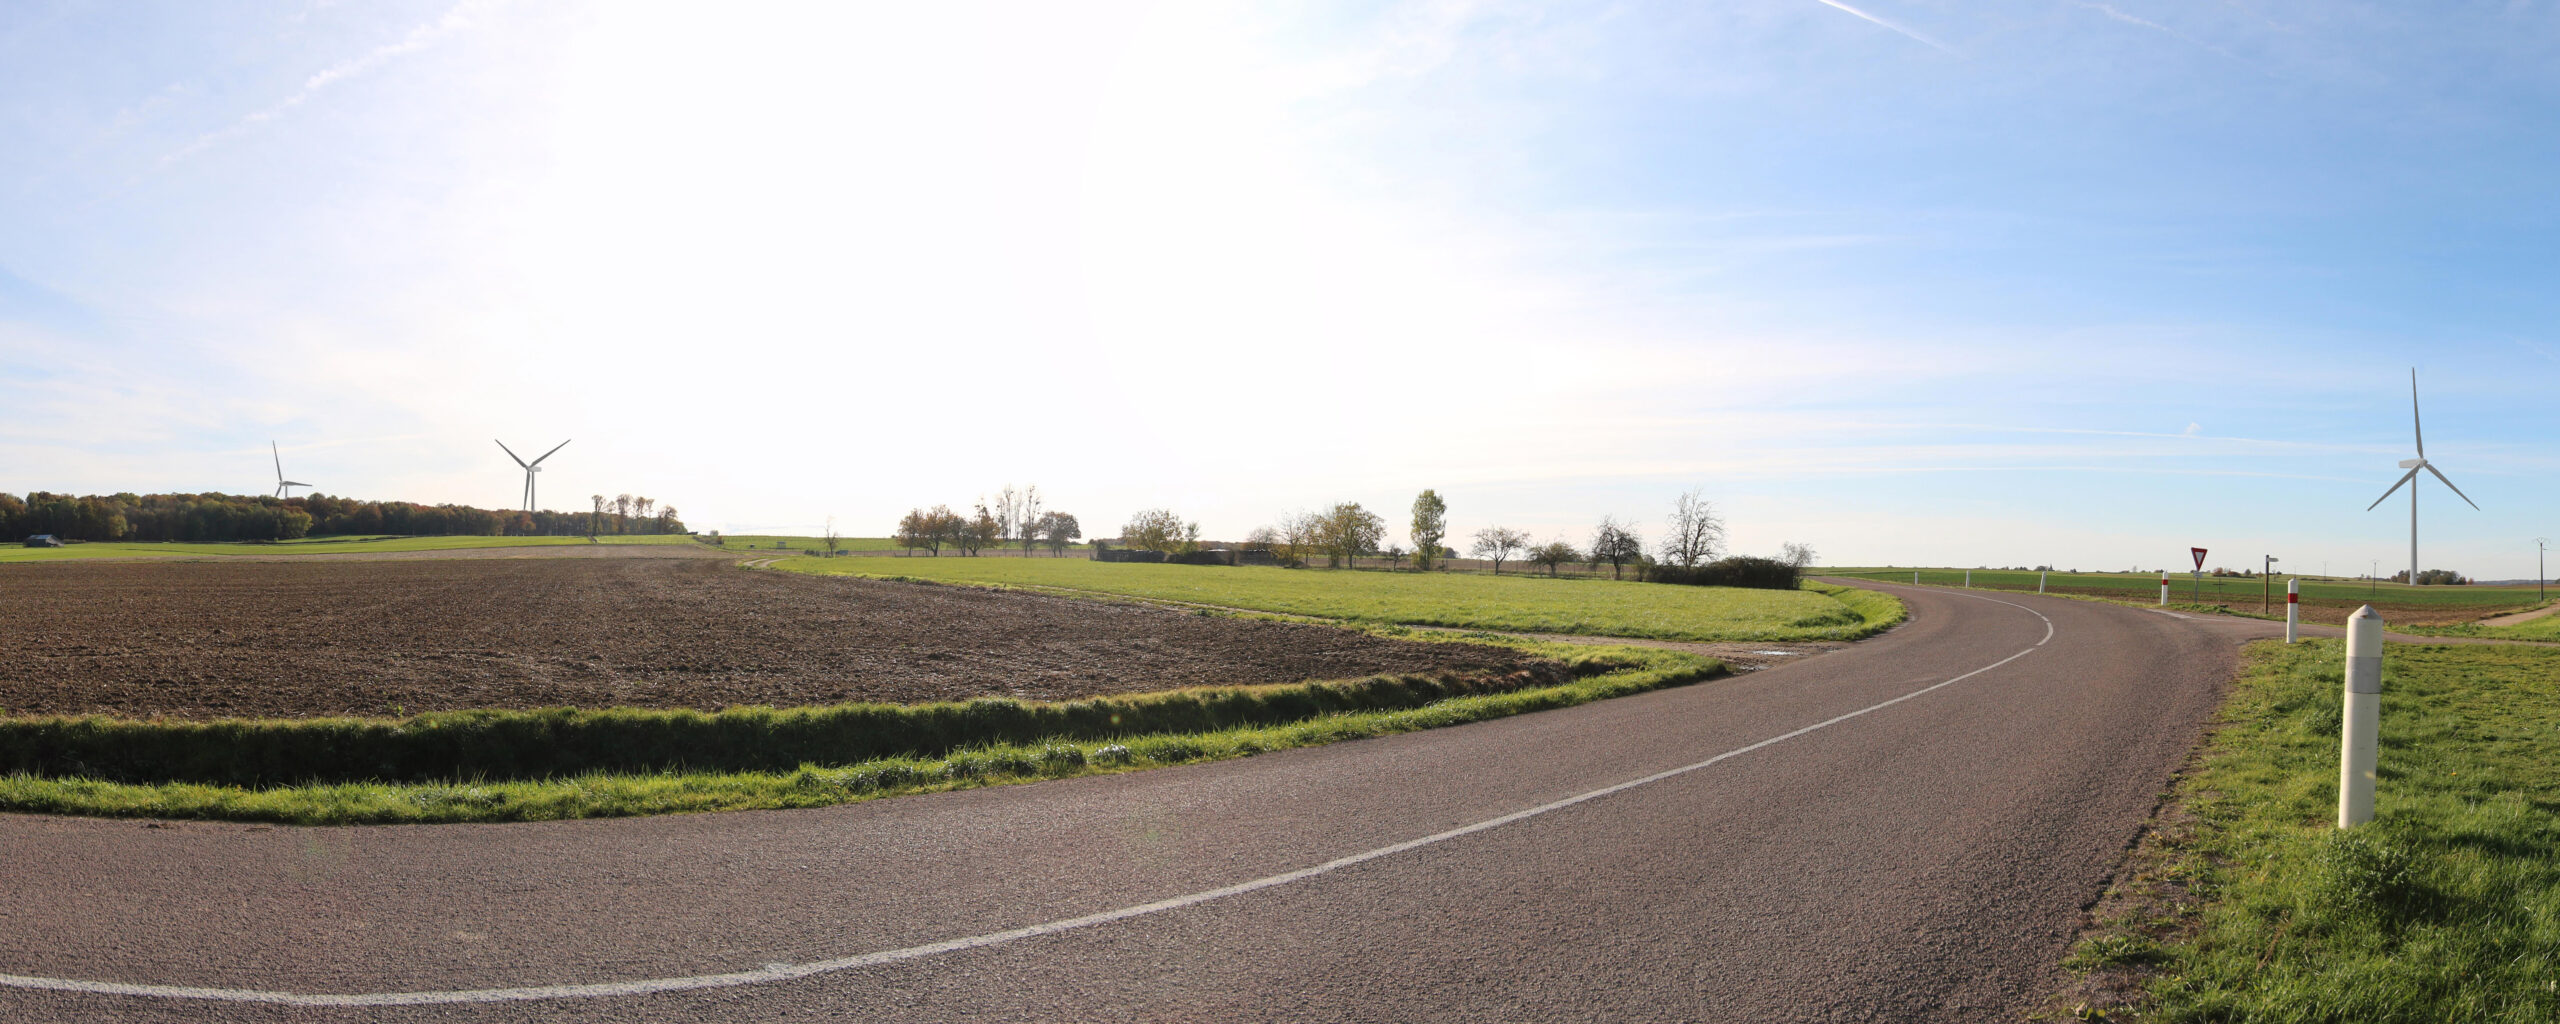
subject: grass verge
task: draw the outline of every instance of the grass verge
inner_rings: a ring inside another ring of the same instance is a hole
[[[2067,962],[2078,981],[2051,1006],[2054,1016],[2155,1021],[2419,1022],[2560,1021],[2560,683],[2560,650],[2518,647],[2389,645],[2386,653],[2376,821],[2348,832],[2334,829],[2342,664],[2340,641],[2254,645],[2214,735],[2142,839]]]
[[[698,764],[647,771],[588,770],[508,777],[458,772],[442,778],[384,782],[378,774],[354,780],[245,785],[134,776],[118,782],[93,771],[19,772],[0,778],[0,811],[327,824],[514,821],[824,805],[901,794],[1205,761],[1498,718],[1695,682],[1724,674],[1718,661],[1661,650],[1519,644],[1563,666],[1554,677],[1490,681],[1469,693],[1461,684],[1404,677],[1288,687],[1228,688],[1061,704],[991,701],[911,707],[917,723],[970,726],[937,734],[942,748],[929,753],[922,739],[891,755],[822,751],[799,762],[754,770],[730,770]],[[653,716],[659,726],[696,719],[749,736],[783,737],[791,723],[823,719],[837,708],[790,711],[524,713],[524,726],[552,729],[586,715],[599,736],[628,736],[629,716]],[[398,742],[402,722],[361,723],[372,739]],[[352,740],[337,722],[303,738]],[[15,740],[0,738],[0,751],[15,756]]]

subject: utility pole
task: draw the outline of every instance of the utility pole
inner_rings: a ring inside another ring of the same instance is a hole
[[[2537,587],[2538,601],[2547,599],[2547,588],[2544,565],[2548,542],[2547,538],[2536,538],[2537,548]]]

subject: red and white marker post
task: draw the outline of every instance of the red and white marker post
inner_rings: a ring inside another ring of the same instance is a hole
[[[2298,638],[2299,610],[2299,578],[2288,580],[2286,629],[2285,627],[2285,643],[2290,644],[2295,643]]]
[[[2165,607],[2168,602],[2170,583],[2170,575],[2164,570],[2160,580],[2160,606]]]

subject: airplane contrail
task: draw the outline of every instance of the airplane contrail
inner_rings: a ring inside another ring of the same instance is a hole
[[[1816,0],[1818,2],[1895,32],[1951,55],[1958,54],[1953,48],[1927,35],[1887,19],[1835,0]]]

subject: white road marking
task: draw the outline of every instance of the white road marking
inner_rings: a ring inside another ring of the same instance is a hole
[[[1127,907],[1008,930],[883,951],[798,964],[771,963],[750,971],[630,981],[483,989],[341,994],[318,994],[234,988],[123,983],[0,974],[0,986],[105,995],[325,1007],[375,1007],[486,1003],[555,999],[619,997],[763,984],[977,949],[1190,907],[1225,897],[1279,887],[1371,861],[1449,841],[1686,774],[1920,697],[2014,662],[2048,643],[2056,633],[2052,621],[2030,607],[1977,595],[1948,592],[2027,611],[2046,623],[2045,637],[2015,654],[1953,678],[1690,764],[1423,837],[1236,884]]]

